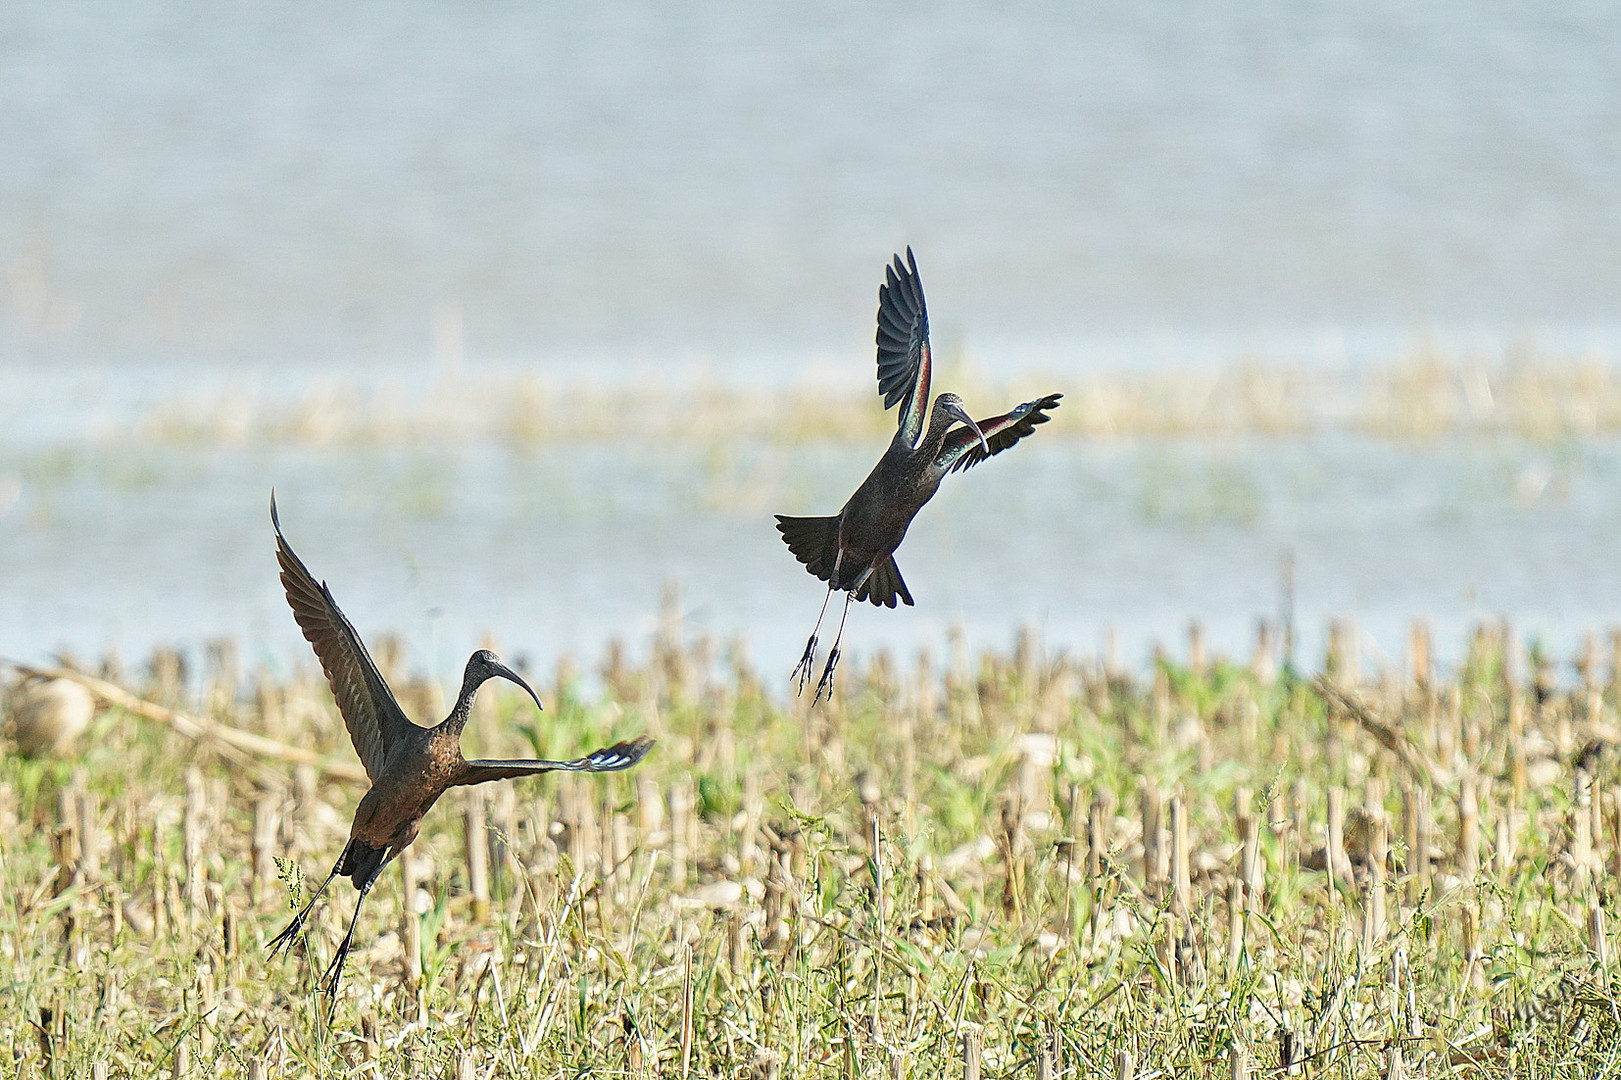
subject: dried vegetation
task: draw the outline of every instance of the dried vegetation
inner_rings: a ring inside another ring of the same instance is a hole
[[[1592,357],[1545,356],[1522,351],[1494,359],[1453,355],[1423,344],[1389,364],[1357,370],[1244,362],[1220,368],[1137,372],[1088,371],[1081,357],[1076,371],[1001,384],[966,362],[951,365],[940,380],[985,412],[1062,388],[1067,396],[1042,438],[1253,435],[1295,437],[1328,431],[1353,431],[1415,440],[1450,434],[1503,434],[1550,440],[1621,434],[1621,368]],[[247,390],[160,404],[127,430],[109,433],[111,441],[185,445],[202,444],[361,446],[476,440],[522,445],[624,438],[626,431],[646,440],[882,440],[894,424],[863,385],[839,391],[815,384],[775,390],[717,385],[570,386],[518,371],[436,382],[417,393],[333,381],[312,386],[294,400],[275,400]]]
[[[152,708],[104,708],[73,757],[6,757],[0,767],[0,1071],[7,1075],[701,1077],[1591,1076],[1619,1053],[1611,907],[1621,875],[1620,644],[1605,658],[1595,640],[1564,680],[1549,657],[1517,648],[1504,628],[1480,629],[1457,673],[1439,676],[1420,626],[1402,670],[1361,672],[1349,628],[1340,627],[1320,677],[1296,676],[1266,633],[1243,664],[1207,657],[1200,636],[1138,678],[1104,658],[1046,655],[1029,634],[1008,654],[848,664],[831,704],[814,712],[765,690],[738,647],[722,658],[669,621],[644,665],[612,650],[588,699],[572,664],[561,664],[537,719],[517,696],[486,695],[469,737],[495,753],[560,755],[647,730],[661,743],[636,772],[452,792],[363,915],[350,977],[329,1012],[315,985],[354,897],[341,888],[292,959],[268,962],[261,946],[284,923],[304,875],[325,875],[361,789],[315,762],[287,763],[201,724],[155,723],[177,712],[349,761],[345,735],[318,677],[237,679],[229,648],[216,649],[198,679],[166,652],[131,682]],[[377,650],[415,716],[438,715],[439,690],[403,674],[395,648]]]

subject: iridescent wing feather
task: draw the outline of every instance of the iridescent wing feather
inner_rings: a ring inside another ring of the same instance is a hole
[[[1062,394],[1054,393],[1037,400],[1024,403],[1008,413],[977,422],[989,448],[988,452],[973,431],[964,426],[953,429],[948,436],[935,464],[949,472],[968,468],[1006,449],[1033,432],[1036,426],[1049,420],[1049,413],[1057,407]]]
[[[925,424],[929,398],[931,369],[928,323],[923,291],[912,251],[908,246],[905,266],[898,254],[886,271],[886,282],[880,286],[876,336],[879,390],[886,410],[899,403],[898,429],[909,445],[915,446]]]

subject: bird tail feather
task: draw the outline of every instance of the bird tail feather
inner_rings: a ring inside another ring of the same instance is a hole
[[[874,570],[856,598],[858,602],[868,600],[876,606],[895,608],[898,600],[909,606],[913,606],[913,600],[902,578],[892,554]]]
[[[364,883],[374,879],[385,861],[388,849],[374,847],[356,837],[351,836],[337,867],[338,874],[349,878],[356,888],[362,888]]]

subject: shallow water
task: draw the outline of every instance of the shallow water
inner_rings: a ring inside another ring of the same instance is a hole
[[[110,643],[133,659],[157,642],[197,649],[209,636],[236,636],[248,661],[304,662],[307,656],[276,585],[267,503],[274,484],[288,538],[365,634],[400,631],[419,665],[450,674],[488,630],[508,652],[547,666],[564,651],[594,662],[611,636],[644,650],[653,635],[663,583],[678,581],[690,629],[725,640],[742,634],[757,667],[787,676],[823,594],[792,559],[773,530],[770,512],[833,513],[870,467],[877,449],[843,443],[666,447],[635,444],[529,448],[428,446],[350,451],[139,448],[0,452],[0,654],[33,659],[58,646],[91,658]],[[1421,446],[1336,434],[1298,441],[1247,439],[1218,444],[1034,440],[948,482],[915,523],[897,557],[918,607],[852,610],[846,643],[851,651],[946,649],[948,627],[961,623],[972,647],[1009,645],[1019,625],[1036,626],[1049,649],[1094,654],[1113,627],[1127,663],[1143,663],[1154,640],[1179,650],[1189,619],[1203,620],[1216,649],[1246,656],[1256,619],[1279,617],[1281,560],[1293,554],[1302,652],[1315,661],[1329,616],[1354,617],[1370,664],[1401,657],[1410,619],[1429,619],[1442,657],[1458,655],[1470,622],[1499,615],[1570,656],[1584,630],[1605,628],[1621,614],[1621,443],[1552,445],[1458,439]]]
[[[924,6],[656,4],[454,6],[402,0],[356,8],[254,2],[222,8],[170,3],[15,0],[0,7],[0,357],[120,361],[396,363],[463,348],[470,357],[594,364],[715,365],[736,376],[870,344],[874,292],[889,252],[917,244],[937,333],[1000,365],[1227,361],[1240,354],[1383,359],[1418,329],[1441,329],[1493,351],[1527,335],[1554,347],[1621,343],[1621,136],[1614,82],[1621,16],[1608,4],[1187,2],[1022,7],[958,0]]]
[[[24,656],[238,636],[252,658],[283,664],[306,657],[275,586],[265,502],[276,486],[291,539],[367,633],[396,628],[434,671],[451,671],[486,628],[540,663],[565,650],[593,656],[611,634],[646,643],[664,580],[681,581],[690,622],[718,636],[746,634],[760,668],[787,672],[822,596],[779,543],[769,513],[833,513],[882,449],[848,444],[520,447],[440,442],[333,451],[156,445],[126,436],[152,408],[242,385],[255,401],[288,402],[319,380],[412,387],[498,368],[569,381],[858,385],[871,378],[873,295],[889,252],[916,243],[941,360],[970,360],[994,382],[1019,369],[1049,371],[1060,390],[1102,366],[1391,363],[1417,335],[1496,357],[1573,349],[1621,357],[1621,132],[1613,83],[1621,20],[1606,4],[1205,2],[1023,9],[959,0],[919,8],[646,3],[454,7],[404,0],[361,8],[14,1],[0,16],[0,653]],[[1399,653],[1410,618],[1430,618],[1445,656],[1474,619],[1502,614],[1565,650],[1621,609],[1615,552],[1621,446],[1456,440],[1417,446],[1331,434],[1293,442],[1071,442],[1045,437],[948,484],[910,533],[898,559],[919,607],[851,616],[851,649],[935,647],[958,621],[976,644],[1002,644],[1028,622],[1055,648],[1093,652],[1112,625],[1130,661],[1203,619],[1217,647],[1245,650],[1255,618],[1277,616],[1281,561],[1293,554],[1304,649],[1317,650],[1327,615],[1356,617],[1375,656]]]

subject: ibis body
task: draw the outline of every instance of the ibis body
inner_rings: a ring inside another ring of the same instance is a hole
[[[929,404],[932,362],[924,295],[912,250],[908,247],[904,264],[898,254],[886,271],[886,282],[880,286],[876,336],[879,390],[886,409],[900,404],[896,433],[882,458],[837,515],[826,517],[777,517],[777,527],[794,556],[817,578],[829,584],[822,611],[794,674],[802,690],[809,680],[818,642],[817,633],[833,591],[845,591],[846,601],[838,632],[817,685],[816,700],[830,690],[851,599],[891,608],[914,603],[893,557],[914,517],[934,495],[947,473],[970,467],[1009,447],[1047,421],[1062,395],[1056,393],[1022,404],[1006,414],[976,421],[967,413],[959,396],[943,392]]]
[[[340,610],[324,582],[318,584],[283,536],[273,496],[271,510],[282,582],[296,621],[318,657],[357,753],[372,783],[356,809],[348,842],[329,875],[285,929],[268,944],[272,954],[296,940],[312,908],[335,876],[348,877],[360,894],[346,934],[326,974],[326,991],[335,993],[351,946],[359,910],[383,868],[416,840],[423,818],[441,795],[452,787],[557,771],[603,772],[625,769],[639,762],[653,743],[647,737],[614,745],[572,761],[529,760],[466,760],[459,745],[478,689],[490,678],[503,677],[522,687],[542,708],[533,689],[489,650],[478,650],[468,659],[460,692],[448,716],[435,727],[421,727],[407,718],[355,630]]]

